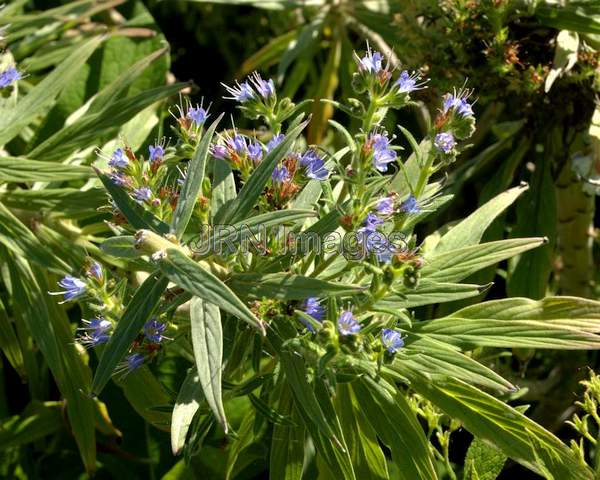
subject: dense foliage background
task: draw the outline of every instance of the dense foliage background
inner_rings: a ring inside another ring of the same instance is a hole
[[[62,306],[46,294],[64,274],[82,269],[91,255],[116,272],[132,264],[99,248],[103,239],[114,234],[105,226],[106,192],[90,167],[97,148],[110,153],[123,137],[132,150],[144,154],[157,138],[174,137],[169,110],[182,92],[210,107],[213,121],[219,111],[233,117],[240,131],[251,132],[256,125],[241,117],[220,83],[232,84],[257,69],[275,80],[278,91],[298,102],[306,98],[330,100],[305,107],[312,118],[306,132],[306,144],[319,144],[336,152],[346,141],[330,119],[357,133],[361,121],[345,114],[335,103],[353,96],[354,50],[364,52],[366,42],[389,57],[392,68],[414,70],[429,78],[428,88],[417,91],[409,108],[389,112],[384,124],[409,155],[415,145],[394,126],[401,124],[413,133],[417,144],[426,138],[443,94],[465,84],[472,89],[478,129],[443,178],[444,193],[455,197],[438,208],[415,229],[419,239],[465,217],[503,191],[527,181],[530,188],[492,222],[481,241],[547,236],[546,245],[472,274],[464,283],[490,286],[474,297],[414,307],[415,318],[440,318],[471,304],[508,297],[526,297],[536,300],[557,294],[600,300],[598,235],[600,179],[600,8],[595,1],[570,1],[559,7],[555,2],[499,0],[363,0],[146,2],[122,0],[65,2],[14,0],[0,10],[4,51],[0,67],[15,63],[26,74],[17,91],[26,97],[41,82],[47,82],[46,95],[31,99],[37,110],[27,118],[7,113],[0,120],[0,255],[2,259],[0,297],[1,388],[0,393],[0,476],[7,478],[84,478],[96,469],[96,478],[222,478],[233,473],[238,479],[269,478],[268,442],[242,445],[215,424],[197,420],[183,458],[172,455],[168,427],[174,399],[185,379],[191,352],[168,351],[153,368],[154,379],[143,378],[129,387],[110,381],[94,403],[97,461],[80,451],[85,432],[73,430],[79,387],[57,382],[56,369],[74,368],[74,359],[57,360],[59,345],[72,343],[75,327],[91,313],[73,304]],[[591,350],[550,350],[478,347],[473,355],[521,389],[501,397],[509,403],[530,405],[526,414],[567,443],[582,436],[566,422],[582,412],[585,387],[579,383],[600,365],[595,344]],[[469,476],[465,455],[476,456],[478,444],[467,454],[474,435],[445,419],[433,444],[443,450],[444,432],[451,429],[450,460],[466,478],[496,478],[493,465],[486,476]],[[238,395],[228,402],[227,414],[234,433],[253,407],[271,421],[278,412]],[[499,478],[542,478],[517,463],[502,457]],[[17,90],[2,96],[3,113],[16,106]],[[594,441],[584,455],[589,465],[598,465]],[[41,345],[33,331],[58,339],[55,345]],[[423,426],[435,414],[421,404]],[[69,160],[62,167],[46,168],[41,162]],[[95,370],[98,358],[89,353],[89,365]],[[486,450],[489,460],[491,465],[499,459]],[[451,475],[440,466],[440,479]],[[91,371],[80,372],[84,384]],[[310,469],[304,478],[316,478]],[[34,162],[18,164],[21,157]],[[211,416],[204,406],[203,419]]]

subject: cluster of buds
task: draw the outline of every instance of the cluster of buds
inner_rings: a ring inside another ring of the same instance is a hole
[[[374,51],[367,45],[367,51],[363,57],[354,54],[358,67],[358,72],[353,75],[353,86],[357,93],[367,93],[372,101],[376,99],[380,107],[400,108],[410,103],[410,94],[426,87],[427,80],[422,78],[418,72],[410,72],[403,69],[394,81],[394,70],[390,67],[389,63],[380,52]]]
[[[472,90],[464,88],[444,95],[442,108],[434,123],[435,134],[433,143],[437,150],[445,160],[452,162],[458,152],[456,148],[458,140],[463,140],[468,138],[475,132],[475,119],[471,103],[469,103],[469,99],[472,94]]]
[[[202,130],[210,114],[209,115],[210,106],[204,109],[203,99],[200,104],[192,105],[190,101],[187,98],[184,105],[183,102],[176,106],[176,111],[170,111],[171,115],[175,118],[179,127],[177,131],[178,134],[182,139],[184,143],[195,143],[201,135]]]

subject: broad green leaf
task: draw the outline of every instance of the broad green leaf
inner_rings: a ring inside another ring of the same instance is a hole
[[[217,126],[221,120],[224,114],[221,114],[204,133],[200,141],[188,166],[185,178],[173,216],[171,227],[171,231],[177,238],[181,238],[191,218],[198,199],[198,196],[201,191],[204,179],[207,159],[212,139]]]
[[[288,273],[258,274],[249,273],[247,274],[234,274],[231,279],[230,285],[233,290],[242,296],[248,296],[256,298],[266,297],[281,300],[298,300],[313,296],[319,296],[323,297],[359,294],[365,288],[355,285],[346,285]]]
[[[345,384],[337,384],[336,409],[339,413],[340,422],[349,451],[357,478],[367,480],[375,479],[380,480],[390,479],[385,456],[379,445],[375,431],[368,421],[364,413],[360,408],[349,385]]]
[[[446,283],[433,281],[426,278],[418,282],[416,288],[400,288],[397,294],[391,294],[386,296],[376,303],[375,307],[391,309],[392,308],[410,308],[453,301],[476,296],[488,289],[490,285],[478,285],[454,283]]]
[[[157,306],[168,283],[167,279],[155,273],[147,278],[144,282],[136,291],[133,297],[129,302],[123,314],[102,353],[92,384],[92,393],[98,395],[111,378],[115,369],[125,356],[135,338],[141,330],[144,324],[151,316]]]
[[[305,434],[305,428],[299,414],[294,407],[292,397],[289,388],[285,386],[279,400],[278,408],[281,413],[290,417],[294,423],[294,425],[274,424],[271,443],[269,466],[269,478],[273,480],[301,480],[303,471]]]
[[[204,396],[215,417],[227,434],[228,425],[223,405],[221,384],[223,355],[223,332],[219,307],[194,296],[191,302],[190,311],[191,336],[198,375]]]
[[[84,179],[93,176],[93,170],[89,167],[85,166],[54,164],[42,161],[30,160],[24,158],[8,157],[0,157],[0,182],[12,182],[16,183],[33,182],[59,182],[78,179]]]
[[[419,479],[437,479],[432,457],[425,434],[415,415],[403,394],[399,392],[392,394],[390,390],[394,389],[382,380],[376,381],[368,376],[364,376],[352,384],[359,406],[383,443],[391,449],[393,462],[397,464],[401,478],[408,480]]]
[[[425,264],[420,273],[424,279],[447,283],[458,282],[484,268],[521,253],[544,244],[547,240],[544,238],[524,238],[503,240],[464,247],[436,255],[431,258],[426,254],[425,259]]]
[[[465,458],[463,480],[496,480],[503,468],[507,458],[498,448],[483,441],[475,437],[470,445]]]
[[[580,459],[563,443],[553,434],[514,409],[477,388],[455,379],[443,379],[436,376],[423,375],[415,370],[410,376],[411,387],[452,417],[461,420],[467,430],[480,439],[492,443],[502,450],[507,456],[542,476],[545,469],[557,479],[590,480],[594,478],[591,470],[581,463]]]
[[[74,152],[88,147],[97,143],[100,136],[117,133],[119,128],[130,120],[138,113],[157,102],[175,94],[187,86],[187,84],[178,83],[147,90],[131,97],[127,97],[110,104],[100,112],[84,116],[74,123],[60,130],[28,153],[29,157],[46,161],[59,161],[66,158]]]
[[[253,172],[235,199],[222,207],[220,211],[216,213],[215,223],[220,224],[231,224],[246,219],[252,210],[270,178],[275,167],[288,153],[294,142],[306,126],[308,122],[306,121],[299,124],[286,134],[285,138],[279,145],[269,152],[259,165]],[[296,118],[296,122],[303,117],[301,115]]]
[[[105,239],[101,244],[100,248],[109,255],[121,258],[137,258],[144,255],[144,253],[135,248],[135,240],[134,236],[116,236]]]
[[[460,352],[457,347],[453,347],[430,336],[423,336],[415,337],[411,335],[406,340],[406,346],[397,353],[395,360],[389,368],[402,374],[402,368],[411,368],[426,373],[444,375],[462,380],[471,384],[493,389],[502,393],[514,392],[517,388],[495,372],[473,358]]]
[[[198,264],[177,249],[167,248],[164,257],[160,259],[159,264],[161,270],[172,281],[185,290],[206,301],[214,304],[251,325],[264,333],[265,329],[264,323],[255,316],[246,305],[231,290],[227,285],[209,271]]]
[[[551,297],[540,301],[521,298],[514,298],[485,302],[464,308],[446,317],[430,321],[420,322],[414,326],[412,331],[466,349],[478,346],[517,348],[594,349],[600,348],[600,337],[593,332],[600,332],[600,302],[569,297]]]
[[[94,37],[82,45],[49,74],[26,95],[21,99],[15,107],[4,106],[0,111],[0,145],[6,144],[16,136],[41,113],[50,106],[60,91],[67,86],[74,76],[104,39],[100,37]]]
[[[105,174],[96,169],[96,173],[111,196],[119,210],[125,217],[131,226],[136,229],[145,229],[152,230],[158,233],[165,234],[169,232],[169,226],[157,218],[143,206],[134,201],[129,195],[121,186],[117,185]]]
[[[444,235],[443,235],[431,256],[434,258],[439,255],[453,250],[478,244],[485,231],[495,218],[513,203],[528,187],[526,186],[520,186],[511,189],[497,196],[479,208],[466,218],[453,227]]]
[[[171,423],[171,446],[173,455],[177,455],[181,453],[185,444],[187,434],[193,419],[201,403],[204,399],[202,392],[202,388],[198,374],[195,368],[190,368],[177,397],[173,411]]]

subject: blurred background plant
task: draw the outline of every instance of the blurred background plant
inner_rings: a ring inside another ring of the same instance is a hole
[[[431,78],[428,89],[417,94],[418,106],[389,115],[386,125],[392,133],[399,122],[424,135],[437,98],[466,79],[476,91],[477,132],[447,177],[447,189],[457,197],[421,228],[425,235],[524,180],[531,185],[513,209],[496,220],[483,239],[489,241],[505,237],[548,236],[547,245],[465,280],[475,284],[495,283],[486,298],[498,298],[507,294],[538,298],[555,293],[600,298],[597,239],[594,221],[600,171],[600,111],[596,103],[599,83],[600,9],[596,1],[547,2],[498,0],[492,1],[283,0],[190,2],[88,1],[67,2],[15,0],[0,10],[0,25],[6,25],[0,67],[16,63],[26,76],[17,89],[25,94],[47,78],[47,96],[39,99],[34,118],[5,117],[0,120],[0,135],[6,151],[0,152],[0,224],[3,289],[0,293],[1,347],[8,362],[3,367],[5,393],[1,396],[3,476],[28,478],[77,476],[81,470],[72,433],[89,468],[96,460],[90,432],[83,423],[93,415],[103,469],[99,475],[146,477],[149,463],[156,462],[150,472],[166,472],[173,464],[165,435],[148,426],[132,409],[119,388],[109,385],[102,398],[110,398],[110,418],[103,402],[82,399],[76,385],[55,385],[50,374],[65,368],[55,353],[70,336],[69,321],[45,294],[58,277],[81,267],[88,253],[121,267],[114,257],[105,257],[95,244],[108,231],[94,210],[105,202],[105,192],[89,180],[91,169],[77,167],[89,161],[96,144],[110,152],[117,132],[135,149],[143,149],[161,134],[166,108],[156,103],[185,86],[173,84],[175,78],[194,81],[193,98],[206,97],[217,111],[234,111],[221,98],[220,82],[243,77],[255,69],[272,72],[281,92],[292,97],[337,100],[352,96],[353,49],[366,41],[392,58],[393,66],[417,70]],[[598,362],[594,354],[540,354],[532,350],[514,350],[493,360],[503,375],[529,387],[522,399],[533,403],[534,418],[569,438],[563,426],[575,409],[573,393],[585,370],[577,367]],[[333,119],[353,128],[357,126],[329,103],[314,102],[307,142],[340,145],[342,140],[327,122]],[[222,458],[217,437],[204,448],[200,466],[217,476]],[[156,426],[171,413],[130,394],[129,398]],[[177,361],[163,362],[160,382],[178,390]],[[437,306],[418,313],[441,316],[482,298]],[[69,168],[46,170],[39,160],[61,160]],[[75,352],[70,358],[86,377],[91,373]],[[32,462],[32,451],[49,450],[40,461]],[[15,104],[15,96],[0,99],[5,110]],[[22,318],[29,328],[20,328],[7,318]],[[124,438],[111,422],[128,426]],[[9,299],[15,296],[23,311],[15,310]],[[40,340],[45,336],[58,339],[50,346]],[[442,439],[452,425],[437,430]],[[459,450],[469,441],[455,440]],[[68,403],[57,402],[58,390]],[[79,431],[74,416],[81,415]],[[51,435],[52,443],[39,442]],[[25,290],[33,296],[18,297]]]

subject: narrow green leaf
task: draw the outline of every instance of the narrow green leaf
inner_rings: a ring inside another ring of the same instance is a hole
[[[138,288],[130,301],[103,351],[93,379],[92,391],[95,395],[99,394],[110,379],[115,369],[130,348],[133,341],[140,331],[146,321],[150,318],[160,299],[168,283],[167,279],[155,273],[147,278],[142,285]]]
[[[264,333],[265,327],[262,321],[258,319],[242,301],[233,293],[229,287],[213,274],[176,249],[167,249],[165,257],[160,260],[159,264],[162,272],[183,289],[204,300],[215,305],[237,317]]]
[[[46,162],[13,157],[0,157],[0,182],[12,182],[16,183],[31,182],[59,182],[78,179],[84,179],[93,176],[93,172],[91,168],[87,166],[52,164]]]
[[[383,298],[374,305],[377,307],[390,309],[393,308],[412,308],[420,306],[449,302],[476,296],[487,290],[492,285],[479,285],[437,282],[425,278],[419,282],[415,288],[407,288],[401,287],[397,290],[399,294],[392,294]]]
[[[16,107],[3,106],[0,110],[0,145],[6,144],[16,136],[43,111],[49,107],[61,90],[67,86],[90,56],[103,41],[103,37],[95,37],[84,43],[20,100]]]
[[[62,402],[46,402],[42,404],[36,404],[29,405],[21,415],[17,415],[4,419],[0,423],[0,448],[3,451],[23,445],[34,442],[57,432],[63,427]]]
[[[98,176],[109,193],[120,211],[131,225],[134,229],[148,229],[161,234],[165,234],[169,232],[169,226],[157,218],[150,212],[133,200],[121,186],[117,185],[106,175],[99,170],[95,169]]]
[[[219,307],[200,298],[195,297],[191,300],[190,311],[191,335],[198,376],[205,398],[215,417],[227,434],[228,425],[223,404],[221,382],[222,376],[223,342],[223,334]]]
[[[192,216],[192,214],[197,202],[198,196],[201,191],[204,179],[207,159],[212,139],[215,131],[224,114],[221,114],[204,133],[201,140],[197,146],[193,156],[189,163],[187,171],[174,214],[171,226],[171,232],[175,234],[178,239],[181,238]]]
[[[211,194],[211,217],[213,221],[218,211],[227,204],[237,197],[235,182],[230,165],[225,161],[221,159],[213,158],[213,178]]]
[[[145,253],[135,248],[135,240],[134,236],[116,236],[105,239],[101,244],[100,247],[102,251],[112,256],[123,258],[137,258],[144,255]]]
[[[403,394],[399,392],[391,393],[394,388],[387,384],[381,379],[377,382],[368,376],[364,376],[358,381],[353,383],[352,387],[355,393],[359,406],[385,445],[391,449],[393,461],[398,465],[398,471],[403,479],[409,480],[418,479],[437,479],[430,448],[424,432],[415,415]]]
[[[20,376],[24,378],[25,374],[25,369],[23,355],[20,344],[14,329],[12,323],[8,317],[5,307],[1,299],[0,300],[0,348],[13,368],[18,372]]]
[[[187,434],[193,419],[200,405],[204,399],[199,375],[195,368],[190,368],[188,372],[177,397],[173,411],[171,423],[171,446],[173,455],[179,455],[183,449],[186,440]]]
[[[279,410],[282,414],[290,417],[293,421],[293,425],[280,424],[274,424],[271,442],[269,470],[269,478],[273,480],[301,480],[302,476],[304,457],[305,429],[302,420],[293,405],[293,401],[290,389],[285,385],[279,400]]]
[[[274,169],[278,163],[289,151],[294,142],[309,122],[307,121],[301,123],[286,134],[285,139],[276,147],[270,152],[266,156],[254,171],[237,196],[233,201],[223,206],[221,210],[216,214],[215,223],[220,224],[231,224],[246,219],[258,200],[271,176]],[[301,115],[296,118],[297,122],[303,116]]]

